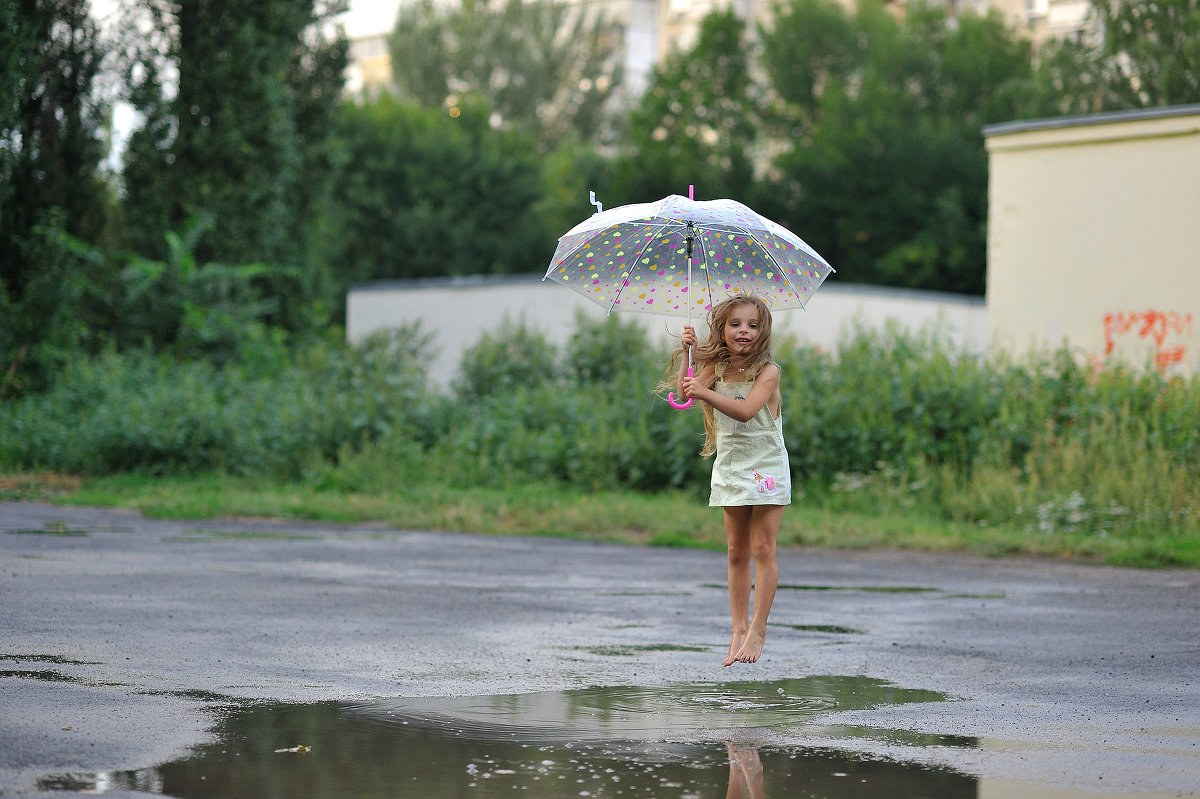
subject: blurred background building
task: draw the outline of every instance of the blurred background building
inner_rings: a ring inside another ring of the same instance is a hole
[[[772,0],[570,0],[618,21],[626,26],[624,67],[627,93],[636,98],[644,90],[655,65],[672,51],[693,47],[702,21],[711,12],[732,7],[739,17],[746,21],[747,31],[752,37],[758,25],[766,23]],[[370,96],[388,87],[391,81],[391,71],[388,38],[404,8],[404,0],[358,0],[347,14],[346,24],[350,45],[351,63],[347,78],[347,90],[353,94]],[[965,13],[985,14],[994,9],[1011,25],[1037,44],[1049,38],[1081,38],[1089,34],[1088,0],[940,0],[952,14]],[[889,0],[889,6],[896,14],[903,14],[907,0]],[[847,5],[853,5],[853,0],[840,0]]]

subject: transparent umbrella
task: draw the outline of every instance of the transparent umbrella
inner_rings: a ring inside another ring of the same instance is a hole
[[[595,213],[562,236],[544,278],[557,281],[611,311],[646,312],[686,317],[690,325],[694,310],[702,313],[728,296],[753,293],[763,297],[774,310],[802,308],[834,269],[813,248],[791,231],[731,199],[697,201],[673,194],[656,202],[627,205]],[[687,407],[692,403],[675,403],[673,395],[669,399],[674,407]],[[689,375],[693,367],[689,350]]]

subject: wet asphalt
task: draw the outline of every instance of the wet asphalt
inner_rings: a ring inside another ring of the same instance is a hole
[[[153,520],[125,511],[12,502],[0,506],[0,796],[37,792],[46,775],[141,769],[174,759],[211,736],[215,707],[232,699],[289,702],[506,694],[606,686],[653,686],[828,676],[862,676],[947,694],[949,701],[834,713],[783,733],[789,743],[951,767],[999,784],[1015,781],[1056,789],[1149,796],[1200,796],[1200,572],[1120,569],[1052,561],[879,551],[780,550],[780,585],[762,661],[723,669],[729,625],[722,553],[537,538],[508,538],[397,530],[376,526],[249,520]],[[977,746],[912,746],[887,731],[975,738]]]

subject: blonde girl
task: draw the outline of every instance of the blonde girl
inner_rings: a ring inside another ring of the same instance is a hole
[[[761,656],[768,617],[777,587],[776,537],[784,508],[791,500],[790,468],[782,431],[780,369],[771,356],[771,312],[763,300],[753,295],[736,295],[712,307],[708,321],[709,337],[700,343],[692,326],[686,326],[681,337],[682,348],[672,358],[681,361],[675,379],[682,396],[700,400],[704,418],[705,442],[701,455],[714,455],[709,506],[723,508],[728,550],[728,588],[733,630],[731,644],[724,665],[757,662]],[[695,377],[687,377],[686,358],[679,357],[693,346]],[[751,589],[754,593],[754,614],[750,616]]]

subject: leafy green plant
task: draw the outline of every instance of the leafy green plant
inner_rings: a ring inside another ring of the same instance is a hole
[[[284,360],[183,361],[143,349],[72,358],[48,390],[0,405],[0,470],[97,474],[136,472],[163,475],[209,472],[302,481],[320,491],[385,494],[476,489],[504,493],[535,485],[567,495],[617,491],[683,495],[702,507],[711,465],[698,455],[703,433],[697,413],[675,411],[652,393],[667,355],[651,351],[639,330],[622,322],[583,320],[563,353],[524,323],[506,322],[467,352],[461,382],[449,391],[429,387],[424,375],[429,337],[414,327],[381,335],[354,347],[328,340],[293,349]],[[894,329],[854,333],[834,352],[781,342],[776,354],[783,368],[784,419],[799,506],[844,520],[830,529],[788,533],[801,542],[882,541],[868,520],[892,516],[953,527],[959,543],[971,529],[997,551],[1017,551],[1036,542],[1037,551],[1120,552],[1131,561],[1184,559],[1200,531],[1200,378],[1166,380],[1153,373],[1088,369],[1069,352],[1041,353],[1021,362],[957,352],[934,334]]]
[[[507,317],[494,332],[487,332],[464,353],[460,366],[460,375],[455,385],[457,395],[462,399],[475,400],[487,396],[507,393],[556,381],[560,372],[558,352],[541,331],[534,328],[523,317],[516,320]]]

